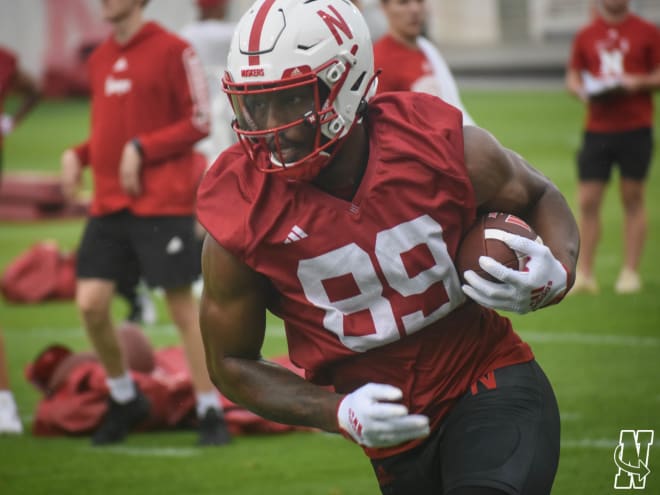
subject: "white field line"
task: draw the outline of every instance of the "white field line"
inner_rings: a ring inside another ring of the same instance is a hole
[[[201,448],[183,447],[147,447],[125,446],[99,447],[84,447],[84,451],[105,454],[116,454],[124,456],[147,457],[158,457],[185,458],[199,455],[203,452]]]
[[[518,331],[522,338],[532,343],[582,344],[586,345],[607,346],[648,347],[660,347],[660,337],[607,334],[603,335],[588,333],[567,333],[559,332],[555,333],[540,331],[524,330],[526,331]],[[55,339],[65,337],[76,337],[87,338],[82,328],[65,328],[59,329],[43,327],[12,332],[12,338],[21,338],[30,339],[34,337]],[[149,335],[176,335],[177,331],[170,323],[145,327],[145,332]],[[277,323],[267,327],[267,337],[285,338],[283,327]]]
[[[124,456],[145,457],[189,458],[202,454],[203,449],[199,448],[173,447],[149,447],[125,446],[101,447],[90,448],[86,446],[82,449],[87,452],[91,452],[105,454],[115,454]],[[618,439],[608,439],[604,438],[594,439],[585,438],[583,439],[563,439],[560,446],[565,449],[573,449],[614,450],[618,444]],[[342,436],[318,432],[329,437],[343,440]],[[660,441],[655,441],[653,447],[660,447]]]

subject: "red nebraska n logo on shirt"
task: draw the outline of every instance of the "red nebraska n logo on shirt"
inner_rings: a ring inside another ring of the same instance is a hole
[[[337,29],[341,30],[348,39],[352,39],[353,35],[348,25],[341,15],[332,5],[327,8],[334,14],[334,17],[326,12],[319,10],[317,13],[326,24],[333,35],[338,45],[342,45],[343,41]]]

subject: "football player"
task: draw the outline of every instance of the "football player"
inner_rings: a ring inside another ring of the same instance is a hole
[[[204,282],[200,318],[209,371],[216,386],[232,400],[265,417],[284,423],[309,426],[340,434],[364,447],[384,494],[550,494],[559,454],[559,414],[553,390],[529,347],[494,309],[528,312],[559,302],[571,284],[578,250],[577,228],[569,207],[556,187],[514,152],[503,147],[484,129],[463,125],[460,111],[429,94],[401,92],[373,96],[376,88],[372,46],[366,24],[356,7],[346,0],[258,0],[241,19],[234,34],[223,84],[235,113],[234,127],[240,142],[224,152],[206,174],[198,192],[197,214],[208,233],[202,259]],[[502,238],[510,247],[531,257],[527,272],[513,271],[486,257],[481,267],[503,283],[488,282],[468,270],[462,287],[454,265],[458,243],[479,212],[505,211],[525,219],[545,241],[545,246],[512,234]],[[284,320],[291,360],[305,371],[305,380],[262,358],[267,309]]]

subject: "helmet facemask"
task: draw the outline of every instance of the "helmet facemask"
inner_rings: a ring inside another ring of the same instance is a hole
[[[344,119],[335,112],[334,103],[337,95],[345,81],[350,70],[346,63],[340,60],[332,60],[313,71],[308,68],[297,68],[290,71],[301,73],[275,82],[235,83],[227,73],[223,79],[223,88],[228,95],[236,117],[232,125],[248,157],[261,171],[269,173],[280,173],[291,179],[309,180],[316,176],[322,167],[328,164],[337,149],[336,143],[346,135]],[[294,142],[286,135],[299,126],[303,127],[306,142]],[[276,113],[275,125],[271,124],[270,112]],[[337,70],[338,64],[344,67]]]
[[[358,9],[348,0],[317,0],[310,2],[295,0],[257,0],[240,19],[235,29],[227,61],[227,70],[223,79],[223,89],[228,95],[236,117],[233,127],[250,160],[265,172],[282,174],[287,177],[310,180],[330,162],[355,124],[360,120],[376,86],[373,65],[373,50],[367,25]],[[277,110],[268,118],[258,112],[265,102]],[[310,103],[298,106],[297,96]]]

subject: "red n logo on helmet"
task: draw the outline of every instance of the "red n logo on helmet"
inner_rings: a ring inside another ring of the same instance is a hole
[[[328,6],[328,8],[335,16],[321,10],[317,12],[318,14],[326,24],[333,35],[338,45],[343,45],[343,40],[338,31],[341,30],[348,39],[352,39],[353,35],[347,23],[338,11],[332,6]]]

